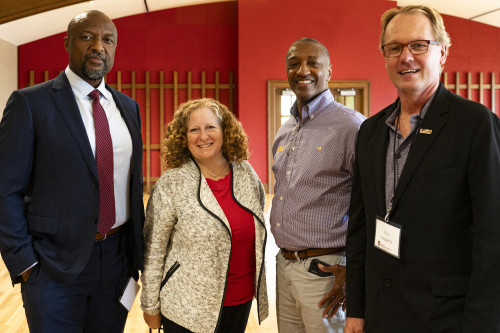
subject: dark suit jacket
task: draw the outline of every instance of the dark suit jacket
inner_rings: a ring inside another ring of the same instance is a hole
[[[365,328],[367,333],[378,332],[500,332],[500,119],[483,105],[456,96],[440,85],[421,125],[421,129],[431,129],[432,134],[418,134],[411,148],[395,192],[390,220],[402,225],[400,248],[400,260],[374,248],[375,221],[376,215],[384,217],[386,212],[385,195],[385,165],[389,134],[385,121],[397,106],[396,102],[364,122],[359,132],[347,241],[347,317],[365,318]]]
[[[55,79],[36,86],[16,91],[9,98],[0,126],[0,247],[3,259],[14,282],[20,282],[19,274],[36,261],[55,279],[62,282],[70,281],[80,273],[87,262],[94,244],[99,214],[99,183],[96,164],[82,119],[66,74],[62,73]],[[130,206],[131,220],[124,225],[122,248],[126,255],[133,277],[138,277],[138,270],[142,269],[142,230],[144,219],[144,212],[142,196],[143,185],[142,166],[142,143],[139,107],[134,100],[107,86],[111,92],[131,135],[133,148],[131,167]]]

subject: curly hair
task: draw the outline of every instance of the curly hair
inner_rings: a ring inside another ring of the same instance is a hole
[[[178,167],[187,162],[191,156],[187,146],[187,123],[192,112],[202,108],[208,108],[216,115],[222,128],[223,136],[222,153],[228,162],[240,162],[249,158],[248,145],[247,147],[248,138],[238,120],[228,108],[216,100],[209,98],[202,98],[204,99],[191,100],[185,103],[181,104],[174,114],[172,121],[167,125],[167,129],[165,137],[162,143],[162,151],[161,155],[166,169],[170,169]]]

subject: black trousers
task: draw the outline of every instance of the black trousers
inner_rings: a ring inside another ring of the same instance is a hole
[[[222,316],[218,329],[215,333],[244,333],[246,328],[249,315],[251,307],[252,301],[250,301],[239,305],[223,307]],[[165,332],[170,333],[192,333],[191,331],[162,316],[162,322]]]
[[[118,284],[128,276],[128,269],[120,252],[120,233],[116,233],[104,240],[95,242],[94,246],[87,265],[76,279],[67,283],[61,283],[53,279],[40,264],[35,266],[27,282],[22,282],[21,291],[30,333],[123,333],[128,311],[118,302]]]

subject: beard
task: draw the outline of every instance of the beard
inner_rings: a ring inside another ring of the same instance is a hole
[[[81,71],[84,77],[85,77],[90,80],[99,80],[103,78],[105,74],[109,71],[108,68],[106,60],[100,53],[96,52],[93,53],[88,55],[85,55],[84,60],[81,67]],[[97,57],[100,58],[103,62],[103,68],[101,69],[95,70],[91,69],[86,66],[86,63],[89,59]]]

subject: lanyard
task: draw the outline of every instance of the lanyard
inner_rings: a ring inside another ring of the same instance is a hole
[[[387,222],[389,221],[389,217],[392,210],[393,200],[396,188],[397,177],[398,173],[398,165],[396,161],[396,141],[398,138],[398,131],[400,118],[401,108],[397,111],[396,120],[393,144],[393,193],[388,207],[386,213],[384,220]],[[410,152],[413,145],[419,130],[421,126],[422,118],[421,116],[423,107],[417,115],[417,126],[415,130],[410,132],[410,134],[415,133],[412,139],[410,146]]]

